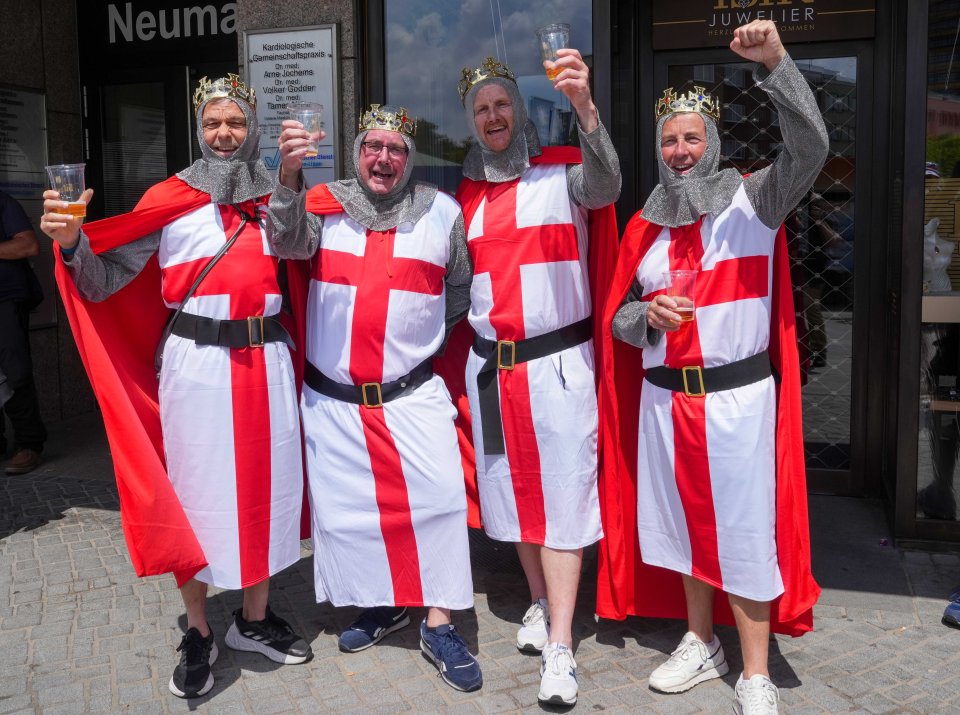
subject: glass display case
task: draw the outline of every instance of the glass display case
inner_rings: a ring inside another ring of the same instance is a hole
[[[960,237],[960,74],[957,70],[956,32],[960,15],[956,2],[931,0],[928,7],[927,97],[923,229],[917,240],[923,256],[920,341],[920,371],[916,515],[917,521],[957,521],[958,453],[960,446],[960,386],[960,262],[956,245]]]

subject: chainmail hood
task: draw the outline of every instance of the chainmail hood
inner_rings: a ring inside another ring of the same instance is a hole
[[[259,156],[260,132],[254,110],[246,101],[230,98],[242,110],[247,122],[247,132],[245,140],[229,159],[221,157],[207,144],[203,137],[202,118],[204,109],[210,101],[222,101],[222,98],[214,98],[200,103],[196,113],[197,135],[202,157],[176,176],[193,188],[210,194],[213,203],[232,204],[250,200],[270,194],[273,186],[273,180]]]
[[[368,230],[383,231],[393,228],[404,222],[416,223],[429,209],[437,193],[437,187],[429,183],[417,181],[409,182],[416,159],[416,145],[412,138],[397,131],[408,148],[407,160],[403,175],[391,191],[385,194],[378,194],[372,191],[358,178],[338,181],[327,184],[331,193],[343,207],[348,216]],[[354,142],[353,161],[355,176],[360,177],[359,163],[362,144],[368,132],[361,131]],[[398,108],[386,104],[382,109],[387,112],[396,112]]]
[[[476,142],[471,148],[465,158],[463,169],[464,176],[474,180],[498,183],[512,180],[520,176],[530,166],[529,158],[541,155],[541,149],[535,125],[528,118],[523,100],[515,82],[501,77],[490,77],[472,86],[465,96],[464,101],[466,119]],[[497,84],[505,89],[510,97],[513,105],[513,123],[510,146],[498,153],[486,147],[477,130],[474,118],[474,102],[479,89],[492,83]]]
[[[742,182],[739,172],[731,168],[718,172],[721,142],[714,119],[701,114],[706,128],[707,145],[703,155],[694,167],[685,175],[679,175],[666,165],[660,149],[664,124],[677,114],[672,113],[661,117],[657,125],[656,140],[656,154],[658,163],[660,182],[654,189],[644,205],[642,215],[648,222],[667,227],[678,227],[694,223],[704,214],[720,212],[730,204],[734,195]]]

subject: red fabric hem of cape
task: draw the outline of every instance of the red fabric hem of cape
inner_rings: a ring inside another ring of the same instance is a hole
[[[434,359],[434,371],[444,379],[458,414],[455,422],[466,484],[468,501],[468,526],[481,529],[482,522],[476,478],[475,455],[472,439],[472,426],[466,389],[466,364],[473,340],[473,331],[465,318],[453,328],[443,355]],[[611,204],[600,209],[588,211],[588,268],[594,323],[595,366],[601,365],[601,311],[613,272],[617,253],[617,228],[614,208]],[[482,199],[488,182],[463,178],[455,197],[461,204],[467,228]],[[581,164],[581,152],[578,147],[543,147],[541,155],[530,159],[531,165],[546,164]]]
[[[55,276],[77,347],[100,407],[114,463],[125,539],[134,569],[140,577],[173,572],[180,586],[208,564],[166,472],[158,399],[158,380],[153,366],[155,350],[170,312],[161,298],[161,272],[155,254],[130,284],[100,303],[82,299],[56,247]],[[138,240],[211,201],[209,194],[193,189],[175,176],[150,188],[130,213],[84,224],[83,229],[95,254]],[[293,336],[297,346],[302,342],[294,329]]]
[[[640,391],[643,379],[641,350],[613,338],[611,322],[630,286],[640,261],[663,227],[644,221],[639,213],[630,220],[621,242],[620,254],[603,314],[603,357],[600,394],[602,472],[600,482],[600,497],[605,539],[600,543],[597,597],[597,615],[621,621],[629,615],[687,619],[681,575],[676,572],[642,563],[636,524],[636,477]],[[812,610],[820,592],[810,570],[810,549],[801,414],[800,379],[793,300],[784,230],[782,226],[775,239],[772,320],[769,353],[782,381],[777,385],[776,508],[778,558],[785,592],[771,604],[771,631],[796,636],[812,630]],[[727,599],[718,591],[714,606],[715,623],[735,624]]]

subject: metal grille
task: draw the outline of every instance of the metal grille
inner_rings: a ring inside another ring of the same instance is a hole
[[[856,111],[856,58],[824,58],[796,63],[814,91],[829,134],[831,152],[812,190],[785,221],[797,315],[797,332],[803,376],[803,404],[806,459],[808,468],[850,469],[850,383],[853,327],[855,167]],[[721,100],[721,168],[732,166],[742,173],[755,172],[770,164],[783,147],[778,115],[764,92],[756,88],[750,62],[669,67],[669,84],[685,92],[693,83],[704,87]]]

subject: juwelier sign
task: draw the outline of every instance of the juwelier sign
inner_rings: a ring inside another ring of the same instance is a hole
[[[308,186],[335,180],[340,176],[339,137],[338,63],[336,49],[336,24],[317,26],[242,32],[247,81],[257,92],[257,117],[261,132],[260,156],[272,171],[277,171],[280,162],[278,142],[282,121],[288,118],[288,105],[293,102],[317,102],[323,105],[322,127],[326,134],[319,147],[318,156],[304,160],[304,174]]]
[[[874,36],[875,12],[875,0],[686,0],[680,3],[675,0],[653,0],[653,49],[658,50],[727,46],[732,39],[733,29],[756,20],[772,20],[785,43],[864,38]]]

